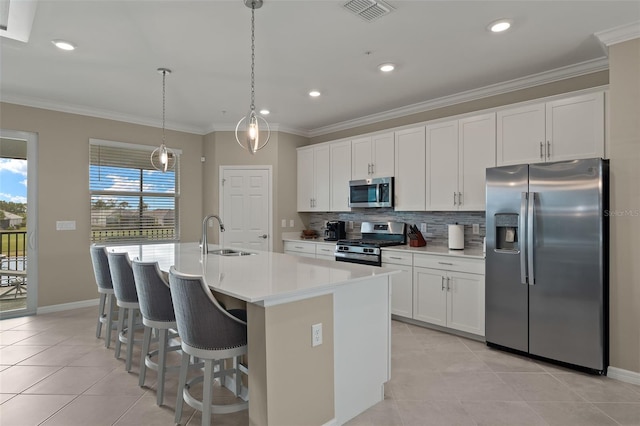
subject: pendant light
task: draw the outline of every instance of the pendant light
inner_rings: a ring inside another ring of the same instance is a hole
[[[166,75],[171,73],[171,70],[167,68],[158,68],[157,71],[162,74],[162,140],[161,145],[152,152],[151,157],[151,164],[155,169],[163,172],[163,173],[175,167],[176,157],[175,152],[165,145],[165,85]]]
[[[256,9],[260,8],[263,4],[263,0],[244,0],[244,4],[251,9],[251,98],[250,109],[247,115],[240,120],[237,125],[235,131],[235,138],[239,145],[253,154],[266,146],[270,138],[270,129],[266,120],[256,113],[254,104],[255,96],[254,72],[255,66],[255,21],[254,14]],[[260,120],[264,125],[263,130],[260,130]]]

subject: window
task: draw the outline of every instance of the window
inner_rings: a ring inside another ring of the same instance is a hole
[[[150,157],[152,151],[156,147],[90,139],[90,171],[89,169],[91,220],[91,242],[137,243],[144,242],[175,241],[179,239],[178,218],[180,152],[175,150],[177,157],[175,169],[164,173],[156,170],[151,166]]]

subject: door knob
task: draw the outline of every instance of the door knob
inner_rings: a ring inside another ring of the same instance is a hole
[[[267,234],[263,234],[263,235],[258,236],[258,238],[265,239],[267,238]]]

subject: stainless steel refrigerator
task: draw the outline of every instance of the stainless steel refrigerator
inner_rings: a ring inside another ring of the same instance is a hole
[[[605,375],[608,364],[608,186],[608,160],[592,159],[488,168],[486,174],[487,204],[486,219],[486,340],[489,345],[519,351],[533,356],[561,362]]]

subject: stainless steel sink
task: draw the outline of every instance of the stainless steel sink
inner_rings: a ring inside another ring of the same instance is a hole
[[[240,256],[255,255],[255,253],[247,252],[243,251],[239,251],[231,249],[215,249],[217,250],[213,250],[209,251],[209,253],[217,255],[226,256]]]

